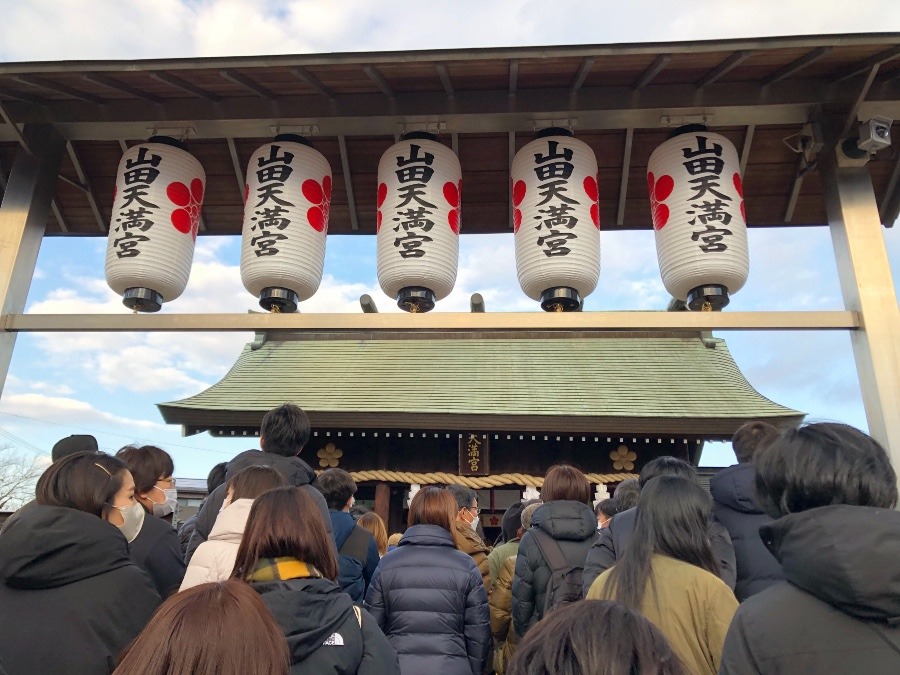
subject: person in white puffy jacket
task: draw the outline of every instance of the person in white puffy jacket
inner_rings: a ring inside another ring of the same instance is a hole
[[[217,517],[208,539],[199,546],[191,559],[179,590],[183,591],[203,583],[224,581],[231,577],[238,549],[254,499],[270,489],[286,486],[287,482],[279,472],[272,468],[264,466],[249,466],[236,474],[227,482],[227,495],[222,509]]]

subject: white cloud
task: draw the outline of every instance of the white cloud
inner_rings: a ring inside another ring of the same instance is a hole
[[[157,431],[167,429],[166,425],[146,420],[126,418],[105,412],[86,402],[78,399],[33,393],[5,395],[0,403],[0,412],[6,415],[26,418],[36,421],[47,421],[58,424],[67,424],[76,427],[86,427],[97,425],[111,426],[122,429],[139,429],[145,431]]]
[[[123,2],[112,0],[35,0],[5,6],[0,35],[4,59],[17,60],[169,58],[185,56],[218,56],[512,46],[609,43],[709,39],[755,36],[892,31],[900,27],[900,11],[893,0],[871,0],[865,4],[815,2],[808,0],[786,3],[775,0],[749,0],[724,6],[713,0],[697,0],[689,5],[653,0],[636,0],[625,6],[560,0],[551,6],[536,0],[519,0],[497,3],[462,0],[446,4],[399,0],[394,2],[298,0],[281,2],[250,0],[157,0],[151,3]]]

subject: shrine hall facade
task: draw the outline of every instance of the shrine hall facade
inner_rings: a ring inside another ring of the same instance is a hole
[[[763,419],[778,426],[797,425],[805,415],[765,398],[744,378],[723,340],[699,333],[612,333],[588,337],[575,333],[535,333],[528,337],[494,334],[484,338],[454,333],[406,333],[389,334],[279,333],[274,340],[259,332],[221,381],[193,397],[158,405],[166,423],[182,425],[185,435],[207,431],[215,436],[246,436],[253,447],[264,412],[287,401],[301,406],[309,415],[314,432],[301,457],[318,469],[336,465],[349,471],[360,485],[359,502],[369,502],[394,531],[400,530],[411,485],[459,483],[478,489],[485,527],[526,490],[540,487],[545,470],[557,463],[571,463],[584,471],[601,497],[606,489],[637,473],[649,459],[671,454],[697,465],[705,440],[727,440],[746,420]]]

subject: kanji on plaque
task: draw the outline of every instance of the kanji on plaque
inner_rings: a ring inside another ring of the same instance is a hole
[[[489,436],[485,434],[471,433],[464,433],[459,439],[459,474],[470,476],[486,476],[490,474],[489,460],[490,450]]]

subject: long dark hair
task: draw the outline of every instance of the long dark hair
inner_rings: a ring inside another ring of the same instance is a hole
[[[651,559],[653,554],[661,554],[696,566],[718,576],[719,568],[711,549],[709,538],[709,524],[711,512],[711,498],[695,480],[678,476],[658,476],[645,483],[637,508],[635,527],[627,548],[610,573],[602,595],[640,612],[649,583],[655,594],[651,572]]]
[[[635,611],[610,601],[584,600],[560,608],[550,613],[530,630],[519,645],[507,671],[509,675],[687,675],[687,671],[661,632],[648,620]]]
[[[236,557],[232,577],[246,580],[262,558],[291,557],[314,566],[329,580],[336,580],[338,571],[336,553],[319,509],[311,497],[298,487],[282,487],[267,491],[254,500]]]

